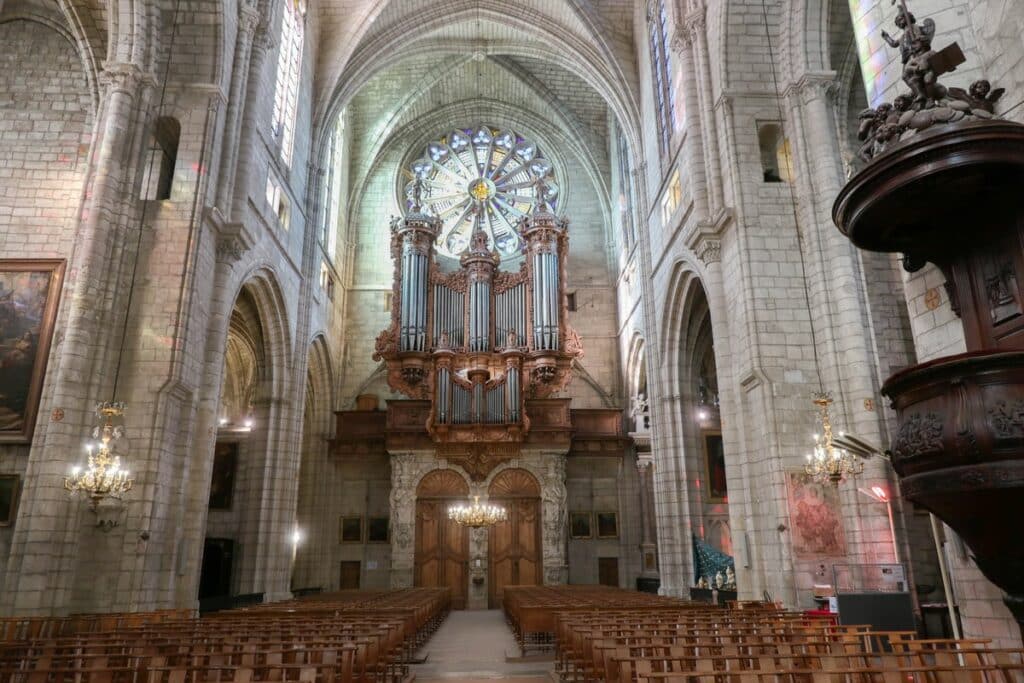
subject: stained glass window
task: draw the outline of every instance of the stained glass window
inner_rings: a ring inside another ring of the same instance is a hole
[[[300,0],[284,0],[283,5],[283,13],[279,54],[272,121],[272,130],[275,137],[279,140],[282,160],[290,167],[293,151],[295,122],[303,52],[305,3]]]
[[[668,154],[675,125],[675,98],[674,87],[671,80],[671,58],[669,52],[669,37],[668,18],[664,0],[654,0],[652,14],[649,18],[650,42],[652,68],[654,72],[653,85],[660,145],[663,154]]]
[[[423,157],[412,164],[413,173],[423,178],[422,210],[441,219],[442,227],[437,243],[439,253],[457,258],[466,248],[477,226],[488,236],[490,246],[504,256],[514,256],[520,252],[522,245],[518,229],[519,222],[534,209],[539,188],[544,194],[548,209],[555,212],[560,191],[554,180],[552,166],[535,143],[516,132],[481,124],[474,128],[457,128],[428,144]],[[401,176],[407,199],[406,208],[411,208],[411,183],[404,169]]]

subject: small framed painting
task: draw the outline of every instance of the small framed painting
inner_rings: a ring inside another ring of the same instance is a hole
[[[64,270],[64,260],[0,260],[0,442],[29,443],[33,434],[57,311]]]
[[[340,539],[342,543],[362,543],[362,516],[342,516],[340,526]]]
[[[215,448],[211,482],[208,508],[216,510],[228,510],[231,506],[233,487],[238,455],[238,443],[217,442]]]
[[[569,516],[570,520],[570,536],[574,539],[592,539],[591,516],[590,512],[570,512]]]
[[[617,512],[596,512],[597,526],[597,538],[618,538],[617,519]]]
[[[5,474],[0,476],[0,526],[9,526],[13,524],[15,519],[17,507],[20,484],[20,477],[15,474]]]
[[[369,517],[367,524],[367,542],[372,543],[387,543],[389,540],[389,518],[385,517]]]

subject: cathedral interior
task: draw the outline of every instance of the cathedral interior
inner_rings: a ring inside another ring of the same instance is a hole
[[[574,659],[563,629],[583,628],[564,612],[544,627],[531,609],[625,610],[694,625],[745,609],[781,624],[799,618],[988,647],[972,680],[1022,681],[1024,450],[1024,2],[999,0],[0,0],[0,674],[42,656],[13,646],[117,627],[130,640],[142,623],[239,624],[304,609],[318,628],[408,610],[401,650],[346,645],[359,674],[318,671],[300,681],[471,679],[547,675],[546,680],[655,680]],[[490,633],[523,656],[503,670],[484,661]],[[660,681],[691,680],[659,659]],[[959,681],[910,669],[903,680]]]

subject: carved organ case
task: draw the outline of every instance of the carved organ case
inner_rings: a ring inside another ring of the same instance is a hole
[[[573,360],[583,355],[579,337],[567,324],[566,273],[568,222],[553,215],[543,201],[516,227],[522,242],[523,261],[517,271],[502,271],[498,252],[489,248],[488,235],[476,228],[455,270],[444,270],[435,246],[441,222],[420,210],[416,199],[406,217],[392,220],[392,256],[395,261],[391,325],[378,336],[374,359],[386,361],[390,388],[411,398],[432,401],[427,428],[437,444],[521,442],[531,426],[525,402],[529,398],[545,398],[569,385]]]

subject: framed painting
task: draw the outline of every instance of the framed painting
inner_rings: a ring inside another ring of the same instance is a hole
[[[569,516],[570,522],[570,536],[574,539],[592,539],[591,516],[590,512],[570,512]]]
[[[723,443],[721,433],[716,431],[702,431],[705,466],[705,474],[707,486],[707,502],[728,502],[728,494]]]
[[[215,448],[208,509],[223,510],[228,510],[231,506],[234,479],[237,465],[239,444],[235,442],[217,442]]]
[[[340,541],[343,543],[362,543],[362,516],[342,516],[340,523]]]
[[[802,471],[787,471],[788,499],[794,555],[799,558],[837,557],[847,555],[838,489],[830,485],[818,483]]]
[[[367,523],[367,542],[372,543],[387,543],[389,540],[389,518],[385,517],[369,517]]]
[[[617,512],[597,512],[595,515],[596,519],[597,535],[598,538],[618,538],[617,519]]]
[[[9,526],[14,523],[17,507],[20,484],[20,477],[15,474],[5,474],[0,476],[0,526]]]
[[[0,442],[29,443],[32,439],[57,311],[64,270],[64,260],[0,260]]]

